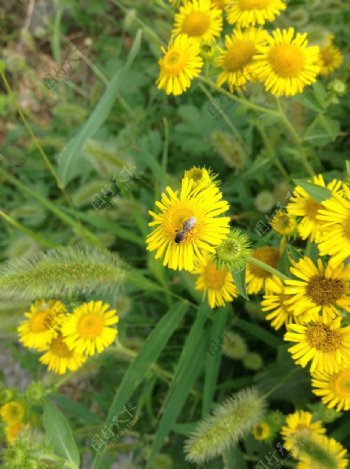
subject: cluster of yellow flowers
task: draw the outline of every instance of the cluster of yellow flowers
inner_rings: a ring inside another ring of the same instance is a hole
[[[286,425],[282,427],[281,434],[283,438],[285,448],[290,451],[293,457],[298,460],[297,469],[323,468],[334,467],[341,469],[346,469],[348,463],[346,449],[336,440],[325,435],[326,431],[320,420],[314,421],[313,415],[309,412],[301,411],[297,411],[287,416],[286,421]]]
[[[198,276],[195,288],[207,296],[211,307],[221,306],[239,296],[228,260],[241,261],[246,265],[246,285],[248,294],[264,293],[261,305],[267,319],[276,330],[286,325],[285,340],[297,343],[289,349],[296,363],[304,367],[309,363],[314,393],[322,398],[323,404],[339,410],[350,410],[350,327],[347,322],[350,311],[350,265],[344,262],[350,257],[350,189],[344,181],[334,180],[327,185],[321,175],[314,177],[310,182],[329,191],[330,197],[322,202],[317,202],[300,186],[296,186],[285,210],[279,209],[274,215],[270,224],[281,237],[280,246],[265,245],[250,253],[249,242],[244,234],[236,230],[230,231],[229,224],[230,218],[223,215],[229,208],[212,174],[206,169],[196,167],[184,173],[180,191],[173,191],[169,186],[156,206],[160,209],[159,213],[150,212],[153,218],[150,225],[156,228],[147,238],[148,250],[156,252],[156,258],[163,258],[163,264],[173,269],[186,270]],[[298,236],[303,240],[307,239],[318,247],[318,254],[303,257],[300,251],[298,260],[292,260],[288,277],[277,270],[287,240],[291,236]]]
[[[332,196],[320,203],[315,200],[300,186],[296,186],[287,208],[288,216],[300,218],[297,229],[300,236],[303,240],[307,239],[318,246],[318,254],[312,258],[305,256],[294,262],[290,269],[293,278],[282,280],[278,277],[265,272],[265,292],[262,302],[262,310],[268,313],[266,317],[276,330],[286,324],[287,332],[284,339],[296,343],[289,350],[296,363],[304,367],[309,363],[314,394],[322,397],[323,404],[339,410],[350,410],[350,327],[347,320],[350,312],[350,265],[344,263],[350,255],[350,190],[346,184],[338,180],[333,180],[327,186]],[[311,182],[317,186],[327,187],[322,176],[315,176]],[[265,255],[262,260],[272,265],[271,260]],[[277,249],[270,247],[265,249]]]
[[[47,365],[49,370],[58,374],[65,374],[67,370],[74,371],[81,367],[88,357],[101,352],[115,340],[118,331],[114,326],[119,320],[115,310],[110,310],[108,304],[92,301],[79,305],[70,313],[62,302],[57,300],[39,300],[30,306],[30,311],[25,313],[26,319],[18,327],[19,340],[24,346],[44,353],[40,358],[41,363]]]
[[[163,265],[176,270],[186,270],[199,276],[196,285],[197,290],[207,293],[210,307],[221,306],[238,296],[238,292],[233,280],[231,271],[225,266],[219,267],[214,259],[218,247],[222,246],[223,240],[229,240],[231,235],[229,226],[230,218],[221,215],[229,209],[229,203],[224,200],[215,177],[211,172],[204,168],[193,167],[191,170],[185,171],[181,184],[180,191],[174,191],[168,186],[162,196],[160,202],[156,202],[156,206],[160,209],[160,213],[149,212],[154,219],[149,225],[157,227],[147,236],[147,249],[151,251],[156,250],[156,258],[163,258]]]
[[[159,89],[164,89],[167,94],[180,95],[190,87],[192,80],[200,75],[204,65],[211,75],[217,75],[217,86],[227,83],[231,92],[237,89],[244,89],[248,82],[257,81],[264,84],[266,90],[277,96],[291,96],[302,92],[305,86],[315,82],[318,74],[327,75],[337,69],[342,62],[342,54],[332,43],[333,36],[329,35],[325,44],[320,47],[308,45],[308,37],[306,33],[295,33],[293,28],[274,30],[270,33],[261,27],[268,21],[273,21],[286,7],[286,2],[279,0],[183,0],[178,11],[175,15],[171,39],[166,50],[162,47],[163,56],[159,61],[160,73],[157,83]],[[223,39],[224,18],[226,18],[230,32]],[[233,24],[236,28],[231,30]]]
[[[16,439],[18,434],[25,429],[25,408],[18,400],[12,400],[1,406],[0,411],[0,415],[2,419],[5,424],[4,431],[6,440],[8,444],[12,444]]]

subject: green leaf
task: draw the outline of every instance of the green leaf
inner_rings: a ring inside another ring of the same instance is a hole
[[[226,450],[223,454],[224,469],[248,469],[247,463],[246,462],[243,457],[243,455],[238,445],[236,445]]]
[[[59,404],[62,409],[69,414],[80,419],[81,421],[91,425],[99,425],[103,423],[103,421],[101,417],[91,412],[88,408],[81,404],[63,395],[58,395],[60,396],[55,397],[55,402]]]
[[[56,454],[68,462],[71,468],[79,468],[80,464],[80,457],[78,449],[73,436],[72,430],[66,418],[56,406],[50,400],[45,400],[44,405],[43,422],[46,434]]]
[[[203,333],[204,326],[208,316],[209,306],[203,302],[199,309],[194,323],[184,345],[183,349],[175,370],[174,377],[162,408],[162,414],[147,463],[146,469],[152,468],[151,464],[154,457],[162,446],[162,444],[174,425],[185,403],[189,393],[201,370],[205,355],[205,350],[207,338],[207,334]]]
[[[328,188],[316,185],[301,179],[296,179],[295,178],[294,183],[301,186],[314,200],[320,203],[321,203],[325,200],[329,199],[332,195],[332,193]]]
[[[248,301],[249,301],[249,298],[246,291],[246,268],[242,269],[244,270],[238,271],[232,271],[232,274],[237,288],[239,293],[242,297]]]
[[[136,56],[140,48],[142,32],[138,32],[128,56],[127,60],[123,67],[118,70],[112,78],[107,87],[103,95],[88,119],[75,137],[69,141],[60,154],[58,164],[58,176],[62,187],[64,187],[85,167],[80,162],[82,155],[82,148],[89,138],[93,137],[94,135],[108,117],[116,99],[121,87],[121,80],[126,74],[129,68]]]
[[[219,373],[222,354],[221,351],[222,347],[223,335],[228,316],[230,314],[232,314],[229,306],[216,310],[210,333],[209,344],[206,356],[205,367],[205,375],[202,408],[202,419],[209,414],[215,393],[217,381]]]
[[[181,302],[174,305],[160,320],[148,337],[136,357],[127,370],[114,398],[109,410],[106,422],[106,426],[112,423],[113,417],[120,414],[124,406],[129,400],[138,387],[147,375],[151,368],[158,358],[169,339],[181,322],[189,306],[187,303]],[[101,454],[97,454],[92,467],[95,469],[104,469],[104,459]]]
[[[277,348],[283,343],[282,340],[262,327],[258,325],[252,323],[243,319],[235,319],[233,325],[238,328],[245,331],[249,334],[255,337],[262,342],[263,342],[272,347]]]

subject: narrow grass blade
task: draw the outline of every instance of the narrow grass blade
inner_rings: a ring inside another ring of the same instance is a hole
[[[184,303],[176,303],[162,318],[146,340],[135,359],[131,364],[126,372],[115,397],[109,409],[106,425],[107,427],[112,421],[113,417],[120,414],[124,406],[129,400],[138,387],[146,377],[152,366],[155,363],[169,339],[181,322],[188,308],[188,304]],[[105,469],[104,456],[98,453],[95,458],[93,465],[93,469]]]
[[[207,336],[204,332],[204,328],[208,315],[209,307],[203,303],[199,309],[194,323],[186,340],[174,374],[174,378],[170,386],[169,390],[162,408],[162,415],[148,460],[147,469],[152,468],[152,460],[159,450],[175,423],[200,372],[204,361]]]

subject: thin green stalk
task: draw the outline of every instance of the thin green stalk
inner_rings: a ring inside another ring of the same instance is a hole
[[[312,177],[315,175],[314,169],[309,162],[303,148],[303,141],[294,127],[288,118],[284,110],[280,99],[276,98],[278,108],[278,112],[282,121],[297,145],[298,147],[298,157],[301,163],[308,174]]]
[[[257,122],[255,122],[256,127],[259,132],[264,143],[266,149],[271,159],[284,177],[286,177],[290,181],[291,177],[286,170],[279,159],[278,156],[274,150],[268,137],[267,137],[265,129]]]
[[[0,217],[1,217],[10,225],[29,236],[40,244],[46,247],[52,248],[60,246],[59,245],[59,244],[46,238],[38,233],[35,232],[27,228],[7,214],[0,210]]]
[[[214,101],[215,105],[223,119],[232,131],[234,135],[244,148],[246,149],[244,140],[243,139],[238,130],[226,113],[221,107],[219,103],[217,102],[213,96],[202,83],[199,83],[199,87],[207,97],[210,100]]]
[[[247,261],[247,263],[254,265],[261,268],[261,269],[265,270],[270,273],[277,276],[282,280],[287,280],[290,278],[271,266],[251,256],[248,256]]]
[[[279,113],[275,110],[258,105],[247,100],[239,97],[227,91],[223,88],[218,86],[215,82],[205,77],[199,76],[198,79],[212,88],[228,97],[233,101],[245,107],[256,111],[262,113],[270,115],[279,115]]]

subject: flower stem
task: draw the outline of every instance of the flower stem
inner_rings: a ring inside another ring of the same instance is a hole
[[[251,256],[250,255],[247,259],[247,263],[254,265],[274,275],[278,276],[281,280],[286,280],[290,278],[271,266]]]
[[[298,147],[298,157],[301,163],[308,174],[313,177],[315,175],[315,171],[309,162],[303,148],[302,142],[303,143],[302,139],[288,118],[284,110],[279,98],[276,98],[277,105],[279,114],[282,121],[297,145]]]

